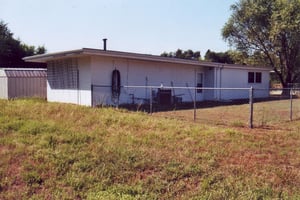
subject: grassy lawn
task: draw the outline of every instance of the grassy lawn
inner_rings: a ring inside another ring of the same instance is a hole
[[[65,104],[48,103],[40,100],[22,100],[10,101],[0,100],[0,199],[300,199],[300,121],[290,122],[283,120],[270,126],[260,126],[251,130],[242,126],[237,126],[239,118],[245,115],[243,107],[230,106],[222,109],[233,110],[237,118],[237,124],[224,122],[221,126],[214,123],[196,123],[171,116],[172,113],[148,116],[147,114],[107,108],[91,108]],[[277,102],[270,102],[269,107],[284,111],[286,107]],[[215,114],[219,112],[211,108],[204,111],[208,115],[212,112],[210,121],[214,121]],[[268,110],[265,104],[260,107]]]
[[[247,127],[249,124],[249,118],[250,108],[249,104],[244,104],[240,105],[229,105],[217,106],[209,108],[200,108],[196,110],[196,117],[197,123],[208,124],[221,125],[237,127]],[[254,110],[253,123],[255,127],[261,127],[278,126],[278,124],[285,123],[290,120],[290,100],[279,100],[277,101],[272,101],[260,102],[254,103]],[[189,121],[193,121],[194,117],[194,110],[190,108],[186,110],[176,110],[164,112],[159,112],[153,114],[159,116]],[[293,114],[293,120],[300,120],[300,99],[294,99],[292,108]]]

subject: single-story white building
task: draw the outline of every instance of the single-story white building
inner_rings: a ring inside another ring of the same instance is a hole
[[[8,99],[28,97],[33,97],[46,98],[47,93],[46,78],[46,69],[30,68],[0,68],[0,99]]]
[[[54,53],[25,57],[24,61],[47,63],[47,97],[48,101],[72,103],[83,105],[92,106],[100,104],[122,104],[144,102],[149,102],[150,99],[159,103],[166,104],[171,103],[174,101],[191,102],[196,95],[197,101],[212,100],[219,100],[242,99],[249,98],[249,92],[246,88],[263,88],[266,90],[256,90],[254,94],[256,98],[264,98],[269,96],[269,68],[257,67],[242,65],[236,65],[170,58],[152,55],[84,48],[83,49]],[[245,88],[244,90],[213,90],[213,88]],[[190,87],[198,87],[197,91]],[[140,87],[128,87],[130,86],[142,86]],[[169,87],[175,87],[175,89],[167,88]]]

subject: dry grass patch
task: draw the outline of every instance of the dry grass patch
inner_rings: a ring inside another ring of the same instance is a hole
[[[108,108],[101,108],[97,109],[65,104],[58,104],[35,100],[26,100],[8,101],[0,100],[0,158],[0,199],[183,199],[296,199],[300,197],[300,123],[296,121],[291,123],[286,122],[279,127],[257,128],[252,130],[239,126],[212,125],[208,123],[199,125],[193,122],[167,118],[163,116],[150,116],[144,113],[138,113]]]
[[[249,121],[249,104],[245,103],[240,105],[217,105],[217,102],[215,107],[205,108],[205,104],[203,108],[198,108],[196,111],[196,123],[201,124],[220,125],[236,127],[248,127]],[[266,128],[270,126],[273,128],[274,126],[280,128],[279,124],[287,122],[290,120],[290,100],[283,99],[283,100],[274,101],[256,102],[254,104],[254,120],[253,122],[255,127]],[[192,108],[185,110],[175,110],[163,112],[157,112],[152,115],[156,116],[180,120],[192,122],[194,121],[194,110]],[[293,120],[300,120],[300,99],[293,99]]]

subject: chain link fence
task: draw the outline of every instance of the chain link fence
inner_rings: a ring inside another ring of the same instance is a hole
[[[147,112],[154,115],[182,120],[194,121],[198,123],[207,123],[221,125],[227,125],[245,127],[264,127],[292,120],[300,119],[300,105],[298,101],[299,88],[293,87],[285,89],[274,89],[236,88],[222,88],[188,87],[190,86],[182,87],[148,86],[121,86],[117,94],[112,90],[111,86],[105,85],[92,85],[92,106],[97,107],[110,106],[119,107],[135,111]]]

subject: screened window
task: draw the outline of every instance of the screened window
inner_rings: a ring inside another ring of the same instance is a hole
[[[48,81],[51,88],[56,89],[76,89],[78,86],[78,77],[77,64],[76,60],[68,59],[66,60],[62,60],[54,61],[47,63],[47,71]]]

